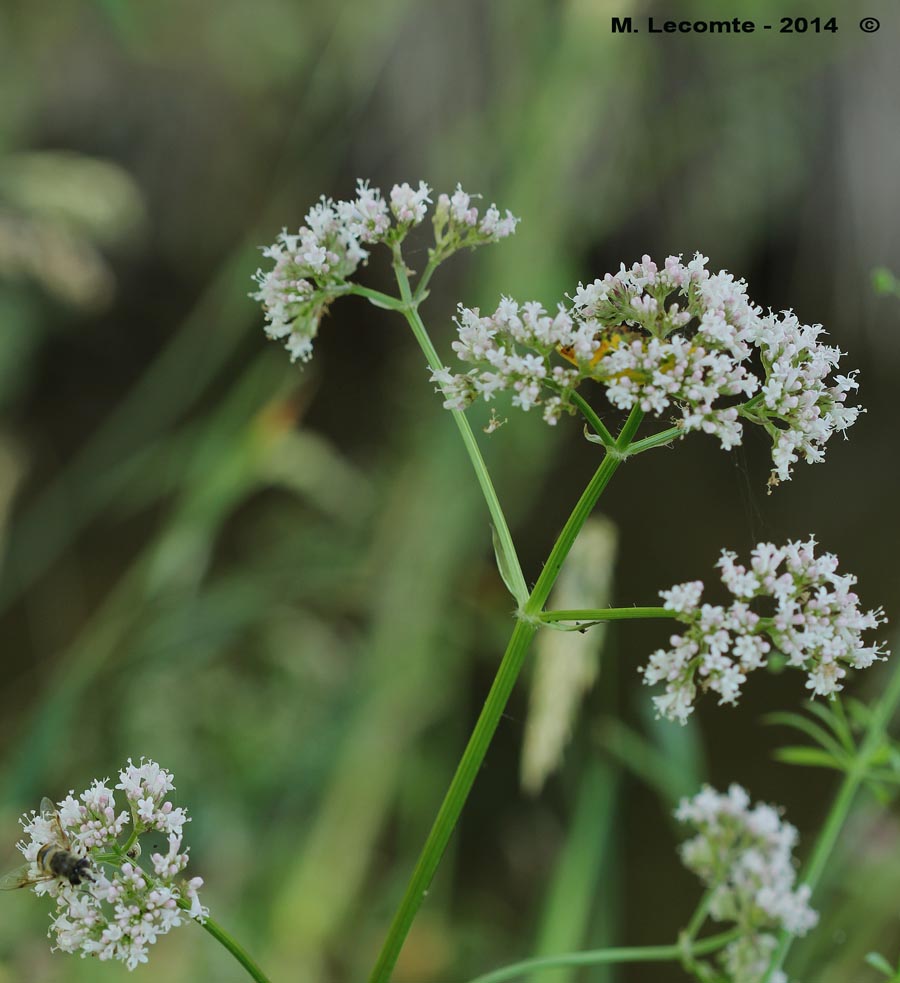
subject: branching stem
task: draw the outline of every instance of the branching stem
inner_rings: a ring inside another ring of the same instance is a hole
[[[524,617],[517,621],[505,653],[483,707],[406,889],[370,978],[371,983],[388,983],[404,942],[417,912],[422,903],[485,756],[519,674],[539,621],[539,616],[569,551],[603,491],[624,458],[622,453],[607,453],[579,499],[551,551],[536,584],[522,607]],[[625,451],[641,422],[642,412],[635,407],[627,420],[616,443],[616,450]]]

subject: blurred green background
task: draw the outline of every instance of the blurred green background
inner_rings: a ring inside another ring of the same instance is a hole
[[[641,257],[698,250],[749,281],[755,301],[823,324],[861,373],[865,418],[816,465],[766,496],[767,448],[761,434],[730,455],[702,435],[623,467],[601,505],[619,532],[611,602],[652,604],[660,587],[710,574],[719,549],[815,533],[859,577],[862,600],[896,617],[900,595],[896,382],[900,361],[900,300],[872,290],[872,268],[900,269],[897,5],[756,1],[724,12],[719,4],[589,0],[476,2],[233,0],[70,0],[49,5],[9,0],[0,7],[0,535],[4,713],[0,717],[0,859],[15,864],[16,815],[146,754],[175,772],[179,803],[191,809],[192,869],[206,879],[204,900],[279,982],[361,983],[369,969],[508,637],[511,605],[493,565],[487,517],[461,447],[401,319],[351,298],[336,305],[303,372],[263,337],[261,312],[247,296],[262,244],[295,226],[320,193],[347,198],[358,176],[382,185],[423,178],[439,191],[461,184],[523,217],[517,237],[442,267],[422,313],[446,354],[457,300],[493,308],[501,292],[551,305],[578,283]],[[673,942],[700,893],[675,856],[674,801],[704,781],[744,783],[756,798],[782,803],[810,841],[836,781],[772,762],[771,752],[788,734],[759,724],[764,711],[797,706],[802,678],[753,679],[739,713],[706,704],[687,730],[654,721],[635,669],[668,634],[664,625],[624,624],[607,633],[599,680],[587,698],[562,764],[537,796],[523,792],[519,778],[529,685],[520,684],[396,972],[396,983],[454,983],[512,958],[571,948]],[[868,983],[861,955],[875,947],[900,956],[900,831],[896,815],[862,803],[818,906],[826,909],[822,931],[795,950],[794,976],[818,983]],[[549,431],[537,416],[508,412],[509,424],[482,442],[530,580],[598,458],[574,421]],[[25,894],[0,897],[0,982],[125,980],[125,969],[49,953],[44,905]],[[839,16],[837,35],[611,36],[610,16],[724,17]],[[141,977],[240,981],[239,966],[191,926],[160,941]],[[540,983],[666,983],[684,978],[675,966],[541,974]],[[392,289],[381,256],[363,273],[370,285]],[[862,13],[883,18],[877,35],[858,31]],[[878,692],[876,671],[852,689]],[[424,238],[407,261],[422,264]]]

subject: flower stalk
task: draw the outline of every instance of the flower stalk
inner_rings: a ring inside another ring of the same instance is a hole
[[[551,551],[540,576],[523,607],[483,707],[406,889],[370,978],[370,983],[387,983],[416,914],[424,899],[491,742],[519,674],[539,622],[538,618],[576,537],[623,459],[621,455],[608,453],[579,499]],[[635,408],[624,425],[616,446],[624,449],[639,425],[642,414]]]
[[[518,603],[523,603],[528,596],[528,590],[508,524],[468,419],[463,411],[453,410],[452,415],[460,434],[486,503],[494,526],[498,548],[511,578],[510,589]],[[422,282],[426,282],[425,277],[436,264],[430,263],[420,280],[415,296],[412,292],[408,274],[399,243],[393,247],[393,265],[402,300],[402,311],[423,354],[429,367],[434,371],[439,371],[443,365],[418,311],[418,306],[423,297]]]
[[[258,983],[270,983],[269,979],[239,942],[211,918],[207,917],[200,925],[236,959],[247,972],[250,977]],[[186,910],[189,906],[182,902],[178,905]]]
[[[611,621],[626,620],[650,620],[675,618],[673,612],[663,607],[635,607],[596,609],[565,609],[545,611],[541,613],[540,620],[547,624],[558,624],[564,622],[576,622],[571,627],[576,630]]]

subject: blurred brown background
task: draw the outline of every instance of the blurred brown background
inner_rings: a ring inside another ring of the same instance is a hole
[[[511,629],[510,604],[493,566],[487,517],[455,433],[401,319],[352,299],[336,305],[303,372],[265,339],[250,277],[281,226],[296,227],[319,194],[348,197],[358,176],[382,185],[423,178],[439,191],[461,184],[523,217],[517,237],[441,268],[423,312],[441,351],[448,354],[456,301],[493,307],[501,293],[553,304],[578,283],[641,257],[698,250],[749,281],[754,301],[824,324],[860,375],[867,416],[816,465],[766,496],[767,449],[761,434],[730,455],[702,435],[623,467],[601,505],[620,535],[612,602],[652,604],[660,587],[710,574],[718,550],[813,533],[859,577],[862,600],[898,614],[896,378],[900,361],[900,298],[873,290],[872,269],[900,271],[897,10],[894,5],[720,4],[513,0],[461,3],[113,0],[29,4],[8,0],[0,9],[0,580],[5,711],[0,719],[0,813],[12,866],[17,814],[144,754],[174,771],[207,904],[278,980],[357,983],[365,978]],[[635,668],[668,634],[663,626],[630,624],[608,633],[599,681],[587,699],[562,765],[537,798],[522,793],[518,779],[528,688],[520,685],[395,976],[398,983],[454,983],[535,951],[674,941],[700,894],[676,860],[672,802],[707,778],[783,804],[810,841],[835,779],[772,763],[771,751],[787,735],[758,721],[766,710],[795,707],[804,694],[800,676],[753,679],[739,713],[706,704],[687,730],[654,722]],[[796,952],[793,975],[820,983],[869,982],[861,955],[878,946],[896,959],[898,846],[895,818],[863,810],[823,896],[824,929]],[[508,411],[509,424],[482,443],[531,579],[598,458],[574,421],[549,431],[538,418]],[[41,902],[17,894],[0,898],[0,982],[124,980],[126,970],[49,953]],[[612,36],[610,16],[838,17],[837,34]],[[239,967],[189,927],[158,943],[143,976],[239,981]],[[684,978],[676,967],[544,973],[539,983],[666,983]],[[391,290],[384,258],[375,257],[363,277]],[[866,35],[856,25],[863,14],[882,17],[881,31]]]

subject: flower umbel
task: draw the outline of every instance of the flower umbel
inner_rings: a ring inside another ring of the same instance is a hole
[[[32,813],[21,818],[26,837],[17,845],[28,863],[36,894],[51,896],[56,905],[49,932],[59,950],[124,962],[130,971],[148,960],[149,945],[191,917],[203,921],[209,912],[199,902],[198,891],[203,882],[199,877],[188,880],[182,875],[188,863],[188,848],[182,844],[183,826],[190,819],[184,809],[173,806],[168,794],[174,790],[172,775],[152,761],[142,759],[138,765],[129,760],[113,790],[106,781],[96,781],[76,798],[74,789],[58,805],[56,816]],[[90,878],[75,886],[61,877],[48,876],[38,863],[39,850],[58,837],[57,820],[67,847],[73,855],[90,861]],[[168,845],[166,854],[156,853],[150,856],[150,869],[139,864],[139,836],[152,830],[164,834]],[[125,808],[117,809],[116,790],[123,792]]]
[[[724,271],[714,274],[706,269],[707,259],[699,254],[685,264],[680,256],[669,256],[661,269],[646,255],[639,264],[578,287],[568,309],[563,305],[550,314],[536,301],[521,305],[505,297],[491,316],[460,306],[457,321],[459,336],[453,347],[459,358],[475,367],[463,375],[445,368],[432,375],[443,391],[447,408],[463,409],[479,396],[489,400],[499,391],[512,391],[514,404],[526,410],[540,403],[546,421],[554,425],[563,413],[575,413],[574,390],[587,379],[601,384],[611,405],[625,411],[637,405],[647,414],[673,414],[682,432],[701,431],[715,435],[726,450],[742,443],[742,422],[760,424],[772,438],[773,483],[790,478],[791,466],[802,457],[811,464],[824,459],[824,445],[833,433],[847,431],[862,410],[844,405],[848,394],[858,386],[853,374],[829,376],[838,365],[842,352],[821,342],[822,325],[802,325],[792,312],[766,313],[747,298],[747,284]]]
[[[814,695],[828,696],[840,691],[848,668],[865,669],[888,654],[879,644],[866,644],[861,634],[886,622],[881,608],[863,611],[853,590],[855,576],[837,573],[838,558],[829,552],[816,556],[814,538],[804,542],[790,542],[782,548],[766,542],[753,548],[749,568],[736,563],[736,555],[724,549],[717,564],[722,581],[734,599],[728,607],[700,603],[704,587],[700,581],[681,584],[660,593],[667,609],[689,628],[683,635],[672,635],[669,649],[659,649],[641,670],[645,684],[667,683],[665,693],[653,698],[660,715],[684,723],[693,711],[697,690],[718,692],[720,703],[735,704],[749,672],[765,666],[771,650],[782,652],[789,664],[807,672],[807,686]],[[767,604],[774,613],[759,609]]]
[[[681,800],[675,818],[695,829],[696,835],[681,846],[681,857],[687,868],[698,875],[711,892],[709,912],[714,920],[734,922],[742,931],[741,937],[729,945],[719,957],[732,983],[761,983],[777,940],[772,933],[782,929],[794,935],[803,935],[815,926],[819,915],[809,907],[810,889],[806,886],[795,887],[796,875],[792,853],[797,840],[797,829],[783,820],[775,807],[759,803],[751,808],[749,795],[741,786],[734,784],[722,795],[707,785],[694,798]],[[786,980],[782,973],[772,976],[773,983]]]
[[[273,245],[263,248],[263,255],[275,263],[269,271],[258,270],[254,278],[260,288],[250,296],[264,304],[269,338],[282,339],[293,360],[309,361],[320,322],[333,300],[350,291],[350,279],[370,255],[366,247],[382,243],[390,247],[401,242],[411,228],[425,220],[432,190],[422,180],[415,189],[407,183],[393,186],[386,201],[381,190],[359,180],[355,198],[337,201],[323,197],[307,214],[304,225],[295,234],[282,231]],[[440,195],[434,216],[435,246],[429,250],[429,262],[434,266],[457,250],[498,241],[513,233],[518,221],[508,210],[503,217],[493,204],[481,216],[469,195],[458,186],[453,196]]]

